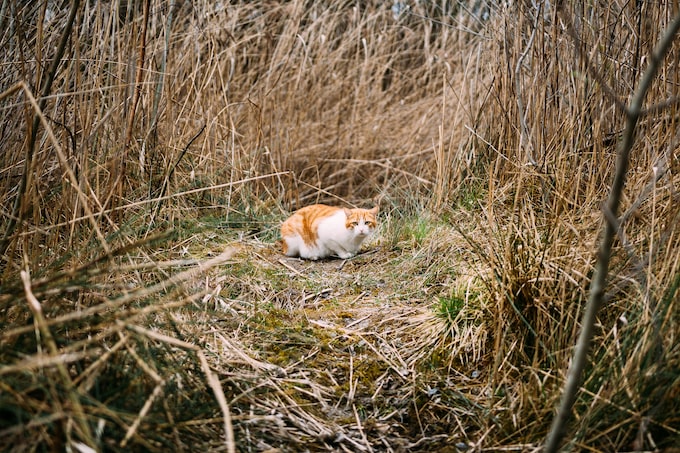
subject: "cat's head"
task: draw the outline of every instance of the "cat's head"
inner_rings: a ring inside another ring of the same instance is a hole
[[[354,234],[358,236],[367,236],[374,232],[377,225],[377,216],[379,208],[377,206],[371,209],[364,209],[360,208],[352,209],[344,209],[346,217],[346,228],[353,231]]]

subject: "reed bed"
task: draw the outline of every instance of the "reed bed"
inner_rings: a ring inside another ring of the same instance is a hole
[[[1,2],[0,149],[0,437],[4,451],[64,450],[77,451],[540,451],[561,396],[595,266],[603,225],[614,220],[618,225],[604,302],[598,316],[592,348],[562,444],[569,451],[671,451],[680,441],[679,259],[678,200],[678,39],[673,40],[642,106],[621,207],[616,216],[604,211],[626,118],[624,111],[649,64],[653,48],[678,11],[664,2],[537,3],[324,1],[170,2],[44,2]],[[276,248],[277,226],[293,209],[315,202],[381,207],[381,227],[362,254],[353,259],[308,263],[283,257]]]

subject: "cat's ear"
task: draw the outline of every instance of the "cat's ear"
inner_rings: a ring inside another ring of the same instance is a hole
[[[352,212],[351,210],[347,208],[343,208],[343,210],[347,218],[349,218]]]
[[[377,204],[376,206],[368,211],[370,213],[374,215],[378,215],[377,214],[379,210],[379,206]]]

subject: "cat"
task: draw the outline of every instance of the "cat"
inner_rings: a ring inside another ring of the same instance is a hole
[[[347,259],[353,256],[358,252],[363,241],[374,232],[377,225],[378,206],[371,209],[351,209],[335,207],[320,204],[316,204],[301,208],[290,216],[281,226],[282,250],[285,255],[292,257],[298,256],[305,259],[317,260],[334,255],[342,259]]]

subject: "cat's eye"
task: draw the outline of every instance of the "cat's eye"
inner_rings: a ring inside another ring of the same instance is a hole
[[[350,222],[350,224],[353,228],[354,227],[358,226],[358,222],[357,221],[354,221]]]

